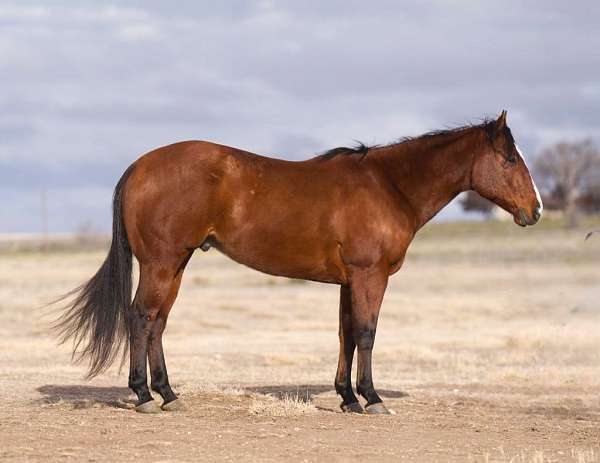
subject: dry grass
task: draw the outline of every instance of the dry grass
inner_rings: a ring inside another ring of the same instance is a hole
[[[318,412],[316,408],[308,398],[297,395],[285,394],[283,397],[279,398],[268,395],[253,395],[249,408],[250,415],[279,417],[291,417],[309,414]]]
[[[235,396],[239,396],[248,395],[247,391],[240,387],[232,386],[231,385],[223,386],[212,383],[190,383],[175,387],[176,391],[184,396],[192,394],[205,394],[212,395]]]
[[[501,448],[496,456],[493,456],[488,453],[480,456],[472,456],[469,460],[475,463],[596,463],[600,462],[600,455],[597,450],[591,449],[572,449],[569,451],[561,451],[556,455],[548,455],[539,450],[529,451],[523,451],[511,456],[506,455],[505,451]]]
[[[171,381],[191,408],[190,416],[170,419],[172,433],[182,432],[182,426],[205,426],[197,441],[202,448],[212,445],[212,456],[256,460],[272,437],[272,462],[282,458],[277,440],[266,430],[256,453],[234,454],[238,434],[251,449],[255,424],[294,428],[300,420],[314,445],[286,441],[302,455],[305,450],[340,458],[350,450],[336,447],[339,435],[360,427],[366,439],[349,439],[356,455],[369,455],[374,461],[393,460],[392,449],[414,461],[599,462],[600,410],[597,393],[600,388],[600,239],[584,240],[586,231],[597,226],[567,231],[551,222],[524,230],[510,224],[447,224],[428,227],[414,241],[403,269],[391,279],[381,313],[373,359],[375,384],[388,404],[399,413],[388,422],[339,416],[338,400],[332,387],[337,361],[338,287],[266,276],[235,264],[213,251],[194,256],[186,270],[178,300],[172,310],[164,341]],[[128,414],[127,374],[114,367],[90,383],[83,382],[84,366],[71,364],[68,346],[58,346],[48,332],[44,304],[90,278],[104,258],[104,250],[78,252],[66,249],[46,253],[5,246],[0,257],[0,401],[11,405],[0,420],[0,460],[45,455],[45,446],[71,438],[69,424],[77,421],[81,448],[112,444],[102,436],[90,443],[98,427],[109,433],[124,426],[139,426],[150,437],[157,424]],[[226,440],[226,427],[236,426],[231,448],[217,445],[216,428]],[[116,460],[129,460],[137,451],[122,441],[123,454],[113,455]],[[376,439],[380,447],[372,451],[359,447]]]

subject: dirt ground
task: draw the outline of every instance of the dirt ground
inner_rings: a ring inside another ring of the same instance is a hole
[[[584,229],[567,232],[549,222],[525,231],[511,224],[441,224],[427,227],[411,247],[404,269],[392,277],[381,314],[374,355],[374,382],[394,416],[342,415],[332,384],[337,362],[337,287],[265,276],[233,263],[215,252],[198,253],[190,262],[165,335],[165,350],[172,384],[187,405],[187,411],[146,415],[134,413],[125,370],[119,374],[118,365],[92,381],[84,381],[85,366],[71,364],[68,346],[58,346],[45,327],[51,316],[40,306],[84,281],[95,272],[105,253],[100,251],[2,251],[0,261],[0,461],[285,461],[550,462],[600,462],[600,236],[584,242]]]

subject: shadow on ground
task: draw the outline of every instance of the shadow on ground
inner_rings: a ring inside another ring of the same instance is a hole
[[[317,385],[270,385],[251,387],[245,387],[244,389],[249,392],[264,394],[280,398],[288,397],[290,396],[299,398],[306,401],[312,400],[313,396],[330,392],[335,392],[333,385],[328,385],[321,384]],[[384,400],[387,398],[399,398],[408,397],[408,392],[394,390],[378,389],[377,391]]]
[[[75,409],[82,409],[98,407],[124,408],[128,409],[133,408],[135,401],[130,390],[124,387],[106,387],[83,385],[45,385],[36,389],[42,396],[40,400],[43,405],[66,405]],[[256,393],[273,396],[282,399],[286,397],[295,397],[304,402],[312,401],[314,397],[321,394],[336,392],[332,385],[316,384],[318,385],[270,385],[245,387],[244,390],[249,393]],[[383,389],[378,391],[383,399],[399,398],[408,397],[407,392]]]
[[[136,401],[131,397],[131,392],[128,388],[120,387],[105,387],[82,385],[45,385],[36,389],[42,395],[41,402],[50,405],[55,404],[66,403],[71,405],[75,408],[90,408],[96,406],[105,406],[119,408],[131,408]]]

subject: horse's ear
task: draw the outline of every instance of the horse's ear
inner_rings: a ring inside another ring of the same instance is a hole
[[[496,127],[498,130],[502,130],[506,128],[507,126],[507,120],[506,122],[507,115],[507,111],[503,110],[498,118],[496,122]]]

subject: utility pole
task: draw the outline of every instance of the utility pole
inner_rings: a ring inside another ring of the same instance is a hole
[[[41,226],[42,230],[41,245],[41,251],[46,252],[48,248],[48,215],[47,196],[47,192],[45,188],[41,192],[40,202],[41,210],[40,208],[41,216]]]

